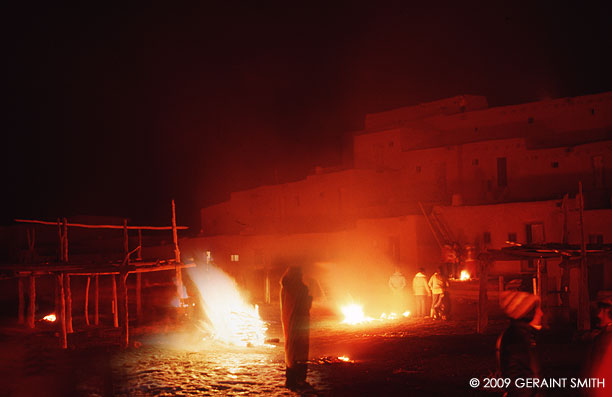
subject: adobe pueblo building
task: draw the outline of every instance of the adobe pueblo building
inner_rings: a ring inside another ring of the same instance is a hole
[[[399,267],[410,279],[420,266],[430,274],[441,264],[456,278],[462,269],[478,277],[482,261],[489,263],[488,277],[504,289],[510,279],[537,280],[533,287],[550,307],[578,308],[581,252],[588,251],[590,295],[612,287],[612,268],[605,248],[612,238],[611,188],[612,184],[612,93],[592,95],[489,108],[485,97],[466,95],[365,116],[365,129],[353,133],[351,163],[329,169],[319,168],[303,180],[232,193],[228,201],[201,209],[202,232],[200,237],[181,241],[182,250],[197,258],[206,255],[246,284],[256,298],[267,301],[276,297],[279,274],[289,264],[299,264],[316,269],[318,294],[328,299],[333,292],[329,284],[352,284],[352,290],[365,294],[386,286],[394,267]]]

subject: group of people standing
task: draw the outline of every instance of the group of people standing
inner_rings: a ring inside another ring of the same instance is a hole
[[[435,319],[446,319],[449,313],[450,305],[448,297],[448,292],[449,282],[443,271],[443,267],[439,267],[437,271],[428,279],[426,275],[424,268],[420,268],[414,277],[412,282],[413,292],[415,299],[415,316],[419,318],[428,316]],[[391,277],[389,281],[389,285],[395,296],[398,296],[400,291],[404,289],[406,285],[405,278],[398,268]],[[429,312],[426,311],[428,297],[431,297],[431,304]]]

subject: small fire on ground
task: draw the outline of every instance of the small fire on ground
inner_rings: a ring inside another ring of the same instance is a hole
[[[392,312],[388,314],[383,312],[377,319],[364,315],[363,306],[356,304],[349,304],[341,308],[341,311],[344,316],[342,323],[352,325],[367,323],[374,321],[395,320],[401,317],[410,317],[410,312],[406,311],[399,315],[396,313]]]
[[[460,274],[460,280],[464,281],[469,280],[470,280],[471,277],[468,271],[464,270],[462,270]]]
[[[43,317],[43,320],[50,322],[55,322],[57,318],[56,319],[56,315],[53,313]]]

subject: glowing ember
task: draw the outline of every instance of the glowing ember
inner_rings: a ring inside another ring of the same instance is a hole
[[[460,276],[460,280],[469,280],[470,278],[470,274],[466,270],[462,270]]]
[[[43,316],[43,320],[50,322],[55,322],[56,320],[56,315],[54,314],[50,314],[44,317]]]
[[[222,271],[211,265],[193,268],[188,270],[191,277],[198,289],[200,294],[202,306],[209,321],[201,321],[203,328],[211,334],[213,338],[226,343],[238,346],[260,346],[265,344],[265,334],[267,330],[267,324],[260,318],[257,305],[253,306],[245,302],[239,291],[235,281]]]
[[[341,308],[341,312],[343,313],[344,317],[343,323],[353,325],[373,321],[373,318],[367,317],[364,314],[362,306],[357,304],[351,304]]]
[[[410,315],[410,311],[404,311],[406,312],[402,313],[403,317],[409,317]]]
[[[338,359],[345,362],[349,362],[351,361],[349,357],[345,356],[339,356]]]

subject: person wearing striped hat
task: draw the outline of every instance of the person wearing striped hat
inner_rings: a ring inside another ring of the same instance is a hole
[[[600,379],[606,379],[605,387],[600,390],[598,389],[593,390],[592,396],[607,396],[610,392],[611,386],[607,384],[612,378],[612,291],[599,291],[595,303],[597,307],[597,314],[599,330],[595,337],[591,348],[589,364],[591,368],[591,376]]]
[[[537,295],[521,291],[504,291],[500,297],[500,306],[504,312],[511,320],[509,326],[499,337],[497,343],[497,354],[499,369],[503,377],[513,379],[507,390],[507,396],[535,396],[538,389],[522,388],[513,387],[517,378],[538,378],[540,374],[540,365],[536,350],[536,335],[542,327],[542,320],[543,314],[540,308],[540,301]]]

